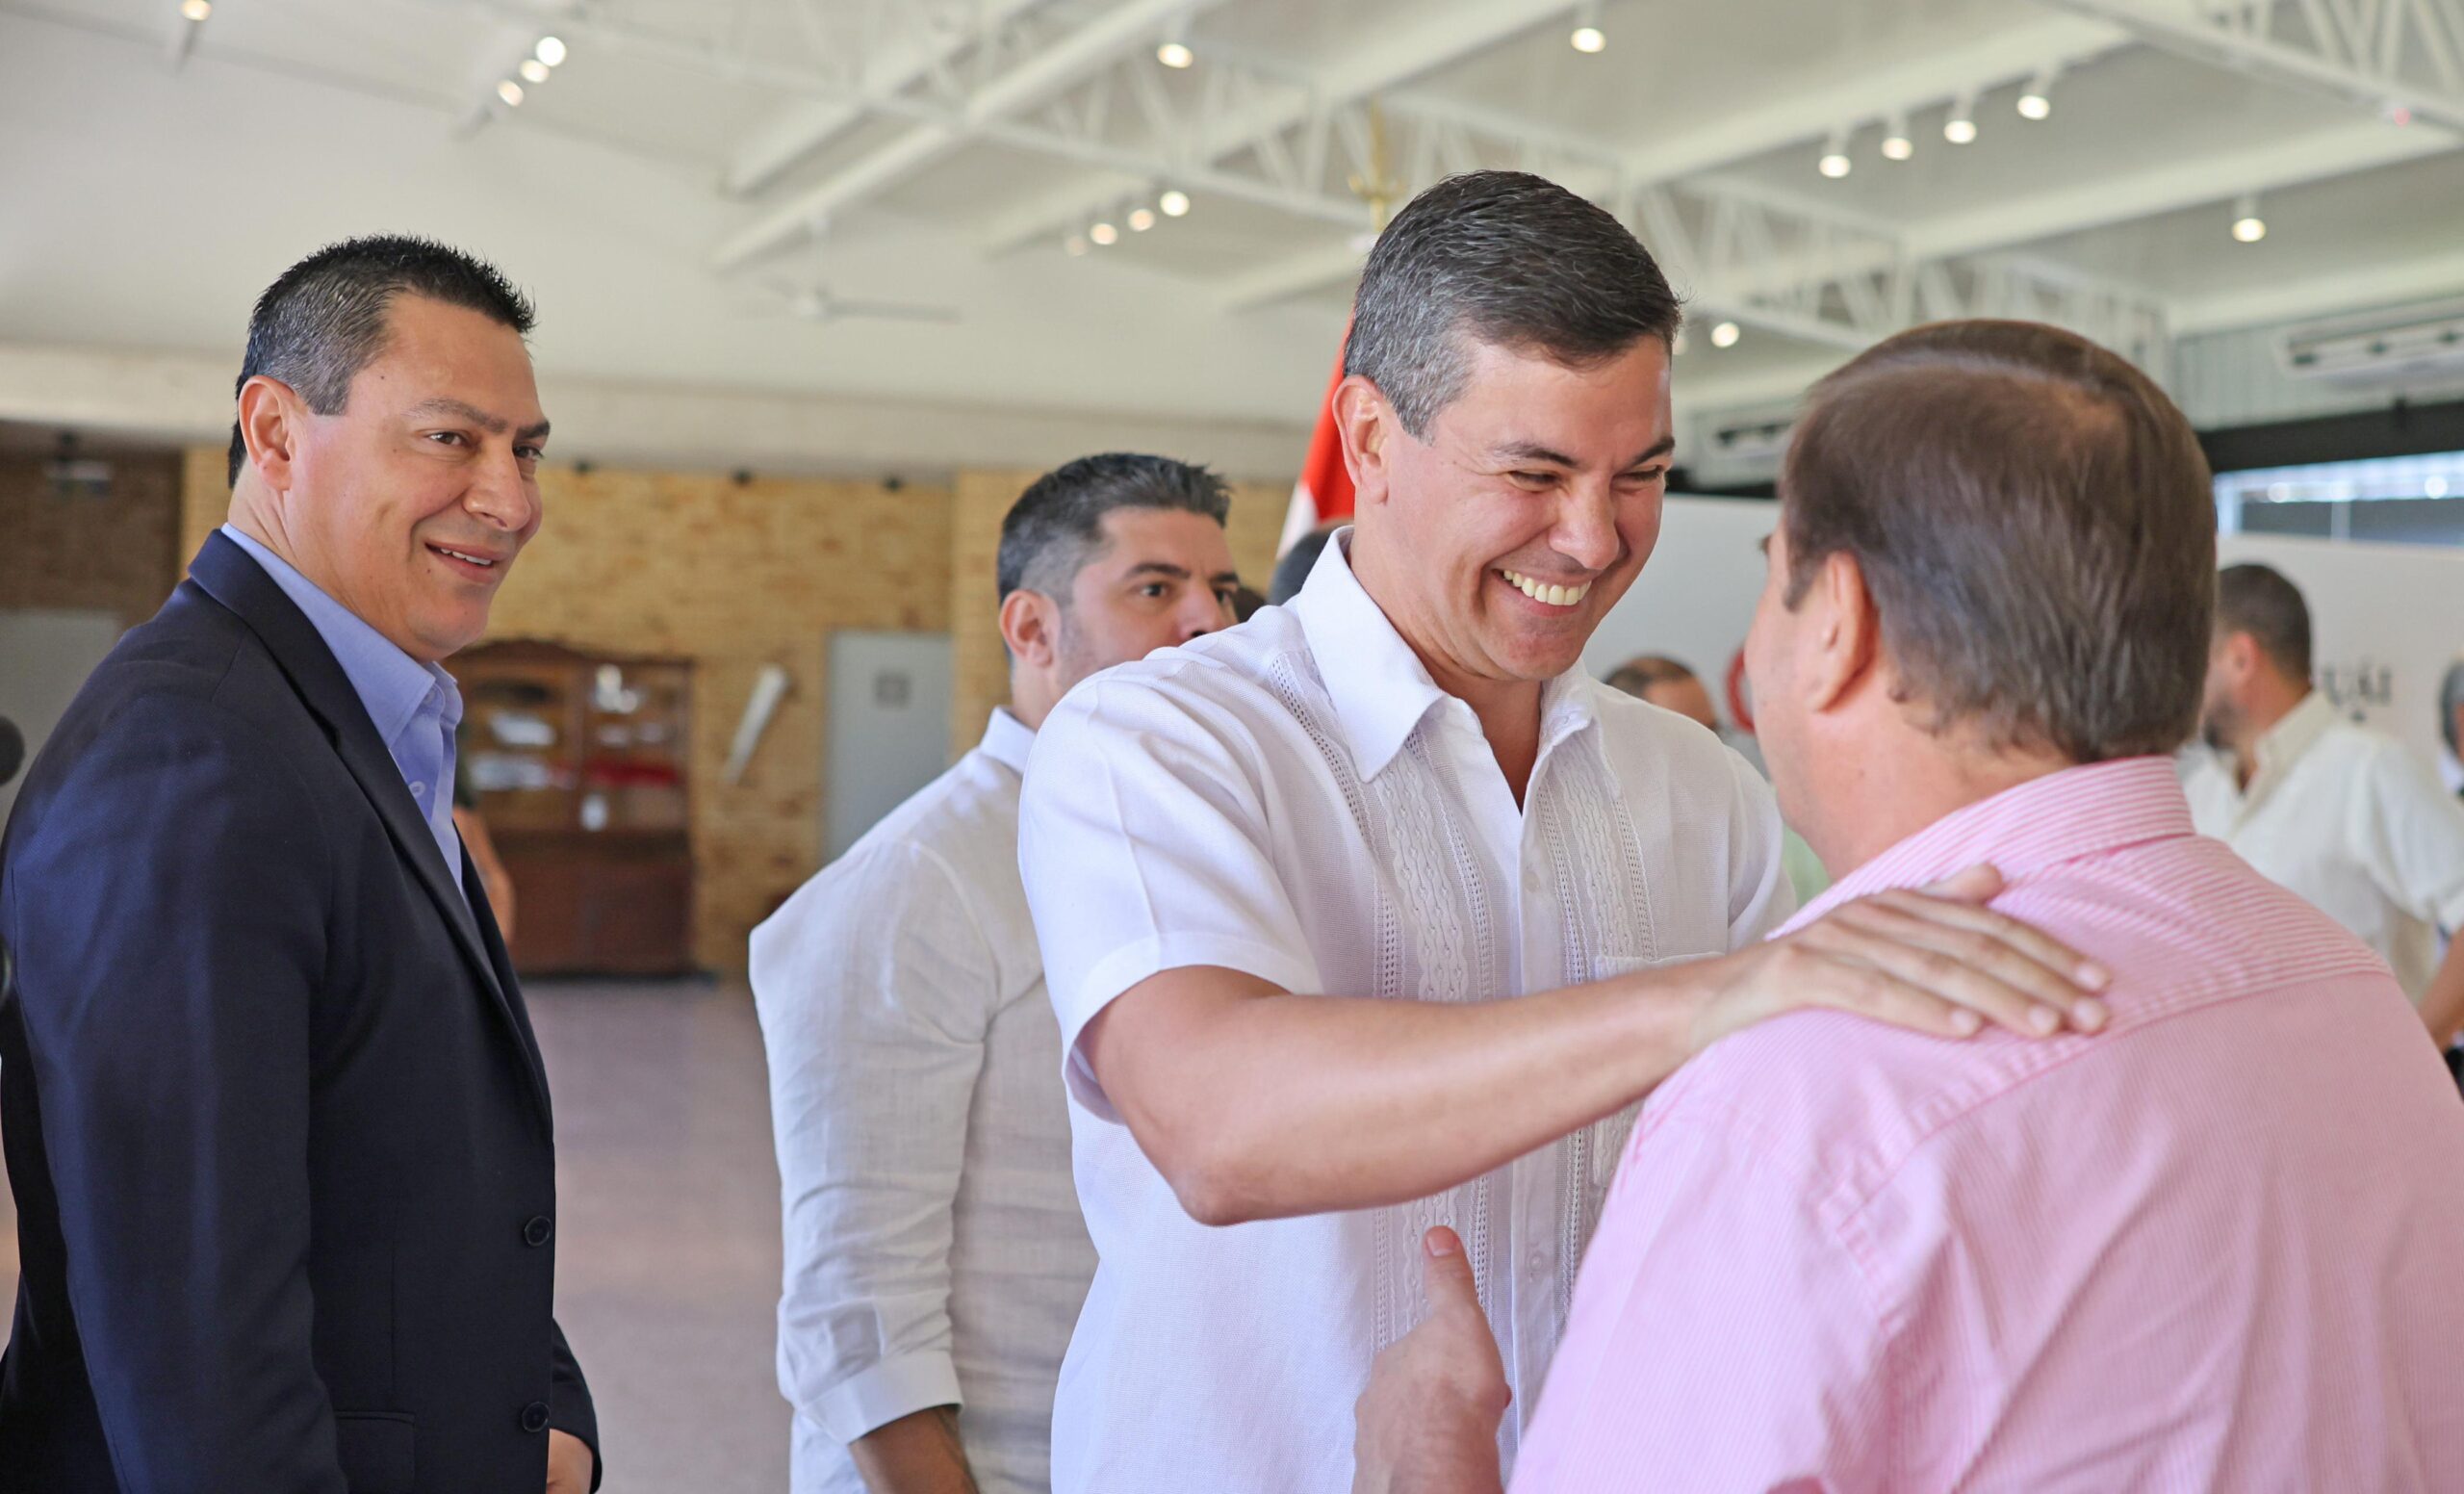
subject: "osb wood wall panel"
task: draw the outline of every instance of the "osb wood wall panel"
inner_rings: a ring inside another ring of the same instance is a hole
[[[541,479],[547,523],[502,588],[492,616],[491,637],[543,637],[586,650],[689,657],[696,664],[690,791],[696,874],[696,954],[707,968],[741,971],[748,931],[817,868],[822,851],[827,637],[836,628],[945,632],[949,627],[949,491],[838,481],[763,479],[741,484],[720,476],[551,469]],[[724,784],[720,772],[758,670],[768,662],[786,668],[791,685],[740,785]]]
[[[111,611],[128,628],[147,620],[162,606],[183,572],[184,558],[176,554],[181,515],[179,460],[168,454],[109,457],[114,473],[107,496],[55,493],[39,457],[0,458],[0,608]]]
[[[189,563],[202,548],[208,536],[227,520],[230,501],[227,448],[214,446],[185,448],[181,460],[181,491],[178,563],[183,578]]]
[[[997,624],[997,548],[1001,519],[1039,474],[1032,471],[969,471],[959,474],[954,501],[950,556],[953,661],[952,754],[960,754],[976,744],[989,710],[1008,700],[1008,663]],[[1242,578],[1264,593],[1292,495],[1290,487],[1236,482],[1227,520],[1227,538]]]

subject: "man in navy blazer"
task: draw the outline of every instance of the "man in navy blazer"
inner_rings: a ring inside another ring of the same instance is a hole
[[[491,267],[417,239],[371,239],[330,246],[289,270],[257,303],[239,392],[230,515],[159,615],[128,635],[88,682],[31,771],[0,847],[0,935],[17,960],[14,988],[0,1004],[0,1112],[18,1215],[22,1275],[0,1386],[0,1490],[321,1494],[578,1494],[596,1485],[598,1434],[588,1390],[552,1313],[556,1210],[552,1124],[545,1074],[502,940],[450,821],[458,695],[438,661],[481,636],[495,590],[541,520],[535,474],[546,433],[525,342],[531,308]]]

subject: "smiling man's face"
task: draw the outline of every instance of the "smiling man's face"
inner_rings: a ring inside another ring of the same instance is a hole
[[[1648,335],[1619,356],[1586,367],[1568,367],[1543,354],[1486,345],[1469,348],[1463,392],[1431,418],[1424,439],[1413,438],[1389,415],[1383,439],[1383,502],[1364,502],[1359,536],[1373,552],[1378,603],[1443,685],[1547,681],[1574,666],[1593,631],[1634,580],[1656,542],[1673,443],[1667,344]]]
[[[308,579],[415,658],[440,661],[482,636],[495,594],[543,518],[536,475],[549,429],[521,334],[478,311],[405,293],[391,301],[381,351],[356,374],[342,410],[327,416],[304,410],[292,445],[288,490],[279,500],[292,560]]]

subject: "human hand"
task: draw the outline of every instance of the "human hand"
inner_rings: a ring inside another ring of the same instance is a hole
[[[1477,1300],[1472,1268],[1455,1232],[1441,1225],[1424,1236],[1424,1280],[1431,1313],[1417,1328],[1377,1355],[1368,1388],[1356,1404],[1355,1494],[1498,1494],[1503,1485],[1497,1446],[1498,1426],[1511,1400],[1499,1350]]]
[[[589,1494],[596,1468],[595,1456],[587,1443],[566,1431],[551,1430],[548,1434],[548,1462],[545,1494]]]
[[[1923,1032],[1954,1037],[1973,1036],[1989,1020],[2019,1034],[2042,1037],[2063,1031],[2094,1032],[2106,1024],[2108,1010],[2094,994],[2110,983],[2109,971],[2042,933],[1983,906],[2005,886],[1997,869],[1981,864],[1919,891],[1890,891],[1848,902],[1799,931],[1706,966],[1712,984],[1699,1001],[1688,1036],[1693,1053],[1745,1026],[1790,1010],[1826,1006]]]

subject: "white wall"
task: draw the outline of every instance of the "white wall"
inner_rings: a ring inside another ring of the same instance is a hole
[[[1671,497],[1666,502],[1659,543],[1637,580],[1603,622],[1586,648],[1582,662],[1596,676],[1604,677],[1625,659],[1646,653],[1664,654],[1691,666],[1710,687],[1725,721],[1732,717],[1722,682],[1749,629],[1765,570],[1758,545],[1775,528],[1779,508],[1771,502]]]
[[[2311,605],[2321,684],[2365,722],[2404,741],[2428,764],[2438,764],[2443,745],[2436,725],[2437,691],[2444,669],[2464,648],[2464,551],[2230,534],[2219,542],[2222,564],[2256,561],[2273,565],[2302,589]],[[1726,718],[1730,713],[1721,682],[1750,625],[1763,572],[1757,545],[1777,524],[1777,504],[1758,502],[1670,498],[1657,548],[1631,590],[1604,621],[1584,654],[1584,665],[1601,677],[1639,652],[1664,653],[1684,661],[1707,678]]]

